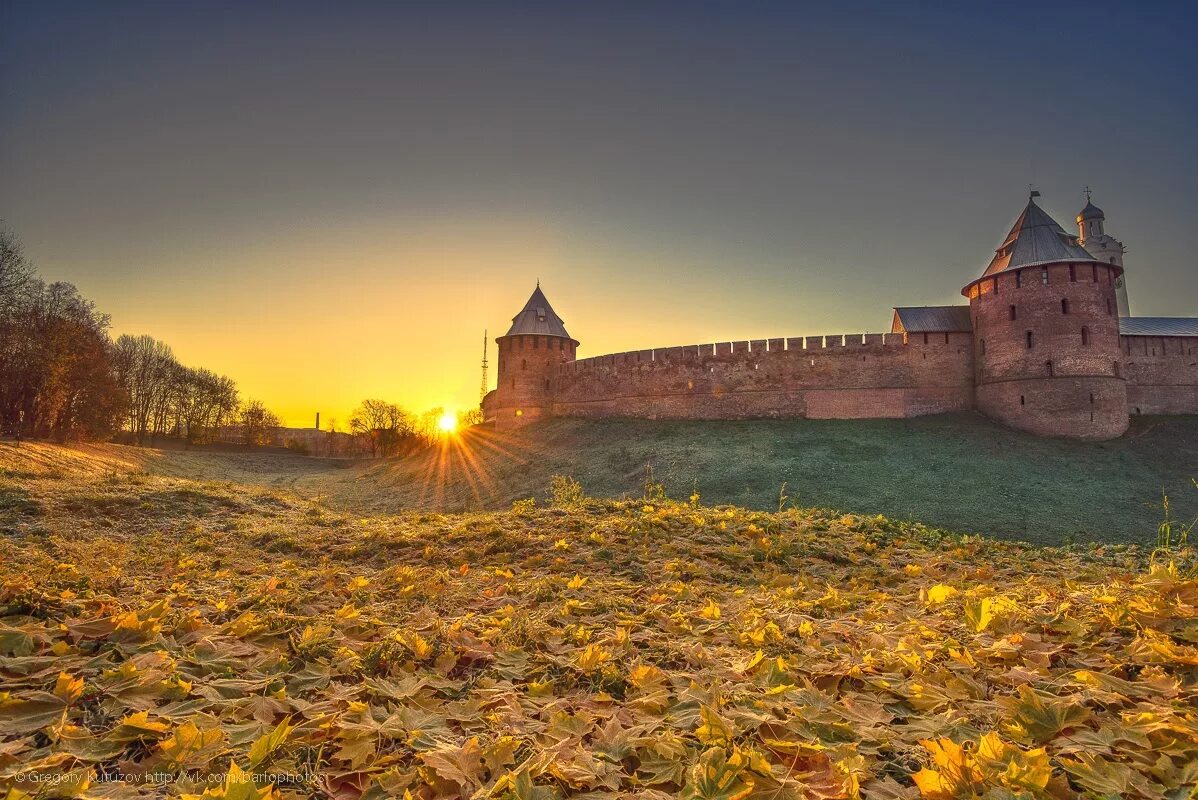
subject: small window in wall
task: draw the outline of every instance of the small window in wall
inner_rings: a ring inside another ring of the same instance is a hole
[[[928,333],[924,332],[926,333],[923,333],[923,341],[924,345],[929,343]]]
[[[995,295],[999,292],[999,277],[995,276],[992,282],[992,290]]]
[[[1020,288],[1022,285],[1022,272],[1018,270],[1015,273],[1015,284],[1016,288]]]
[[[1108,316],[1113,314],[1112,304],[1109,298],[1106,301],[1106,309]]]
[[[1093,394],[1092,392],[1089,396],[1089,401],[1092,406],[1095,402],[1095,399]]]
[[[1070,263],[1069,268],[1069,278],[1070,282],[1076,282],[1076,265]]]
[[[521,368],[522,370],[526,370],[527,368],[527,364],[526,359],[522,359],[521,365],[522,364]]]
[[[1049,359],[1045,364],[1046,375],[1050,377],[1054,376],[1054,371],[1053,362]]]
[[[1026,347],[1029,349],[1033,348],[1034,344],[1034,336],[1033,332],[1029,330],[1030,331],[1026,331],[1025,338],[1026,336]]]
[[[980,351],[983,356],[986,352],[986,344],[983,338],[980,342]]]
[[[1049,273],[1047,267],[1041,268],[1041,284],[1045,285],[1049,284]]]
[[[1070,306],[1068,298],[1062,298],[1061,303],[1061,310],[1062,314],[1068,315],[1070,312]]]
[[[1015,305],[1009,305],[1009,320],[1017,320],[1017,310]]]
[[[1081,342],[1083,346],[1088,346],[1090,343],[1090,338],[1088,328],[1082,326],[1081,331]]]
[[[1020,395],[1020,399],[1019,401],[1021,406],[1025,405],[1025,397],[1024,395]]]
[[[1092,282],[1098,282],[1098,274],[1097,265],[1096,263],[1092,265]]]
[[[949,345],[950,341],[950,336],[948,332],[944,332],[944,343]]]
[[[1112,256],[1111,258],[1110,256],[1109,263],[1115,266],[1116,262],[1116,258]]]
[[[1121,377],[1121,367],[1119,362],[1115,361],[1113,364],[1114,375],[1117,379]]]

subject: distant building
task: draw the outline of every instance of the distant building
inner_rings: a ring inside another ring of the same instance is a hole
[[[981,275],[962,289],[969,305],[894,308],[890,333],[837,335],[688,345],[576,359],[579,342],[570,335],[538,286],[498,344],[497,387],[482,400],[484,418],[499,429],[518,427],[545,416],[674,418],[689,419],[906,417],[975,409],[1006,425],[1041,435],[1089,439],[1115,438],[1126,430],[1130,414],[1198,414],[1198,318],[1130,317],[1121,243],[1105,233],[1105,214],[1089,201],[1077,216],[1078,235],[1068,233],[1035,203],[1035,192]]]

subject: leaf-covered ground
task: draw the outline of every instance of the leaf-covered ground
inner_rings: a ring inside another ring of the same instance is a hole
[[[0,478],[0,797],[159,797],[163,796],[384,798],[624,796],[724,798],[1191,797],[1198,779],[1198,584],[1189,550],[1161,558],[1114,546],[1049,550],[812,509],[772,514],[657,500],[460,515],[349,516],[281,491],[133,475],[99,478],[28,472]]]

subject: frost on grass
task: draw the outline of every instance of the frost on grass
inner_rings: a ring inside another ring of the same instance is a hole
[[[282,495],[231,487],[205,487],[205,514],[140,512],[148,496],[180,503],[186,481],[106,484],[104,514],[87,511],[97,487],[26,483],[43,513],[34,524],[15,521],[0,538],[0,794],[6,797],[273,797],[553,798],[573,795],[716,798],[1184,797],[1198,781],[1198,590],[1190,551],[1151,563],[1132,549],[1049,550],[951,535],[885,520],[799,510],[770,514],[659,501],[607,503],[571,496],[558,507],[489,514],[348,518]]]

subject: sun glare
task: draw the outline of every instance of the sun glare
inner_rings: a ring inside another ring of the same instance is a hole
[[[455,432],[457,428],[457,420],[454,414],[447,412],[438,419],[437,425],[440,431],[445,434],[449,434]]]

